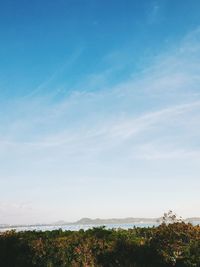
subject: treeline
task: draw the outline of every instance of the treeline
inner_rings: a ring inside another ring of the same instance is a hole
[[[200,267],[200,226],[195,226],[181,222],[177,222],[169,224],[164,223],[157,227],[151,228],[135,228],[127,230],[119,229],[108,230],[103,227],[90,229],[86,231],[82,230],[78,231],[66,231],[58,230],[41,232],[33,231],[18,232],[10,231],[0,233],[0,266],[3,267],[89,267],[97,266],[106,267],[168,267],[172,266],[181,267]]]

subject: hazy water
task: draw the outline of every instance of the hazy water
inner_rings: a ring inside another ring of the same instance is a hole
[[[101,224],[77,225],[58,225],[52,226],[54,225],[48,226],[25,226],[13,228],[1,228],[0,231],[4,231],[14,229],[17,231],[30,231],[28,230],[34,231],[32,230],[41,231],[45,231],[50,230],[48,231],[60,229],[64,230],[77,231],[81,229],[86,230],[96,227],[104,226],[108,229],[116,228],[129,229],[135,227],[151,227],[159,225],[157,224],[151,224],[139,223],[137,224]]]
[[[81,229],[86,230],[96,227],[105,226],[107,230],[108,229],[114,229],[112,228],[119,229],[117,228],[126,229],[130,229],[136,227],[150,227],[157,226],[160,224],[156,223],[139,223],[135,224],[98,224],[80,225],[59,225],[43,226],[45,225],[37,226],[24,226],[9,228],[0,228],[0,231],[5,231],[14,229],[17,231],[34,231],[32,230],[41,231],[49,231],[61,229],[63,230],[78,231]],[[197,222],[193,222],[193,225],[200,225],[200,221],[195,221]]]

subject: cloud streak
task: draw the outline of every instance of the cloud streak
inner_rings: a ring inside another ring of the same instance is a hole
[[[5,115],[0,117],[0,158],[3,166],[0,171],[0,178],[5,181],[10,177],[19,177],[20,184],[26,184],[27,180],[35,181],[33,196],[36,198],[38,193],[36,189],[40,179],[44,179],[47,183],[55,179],[56,183],[65,181],[67,186],[79,181],[85,177],[90,177],[89,181],[107,178],[108,184],[122,177],[130,182],[132,176],[142,179],[146,179],[154,173],[162,174],[165,179],[169,174],[175,179],[178,175],[182,177],[191,176],[195,178],[200,171],[199,167],[200,149],[199,143],[200,127],[200,95],[199,91],[200,79],[198,74],[200,70],[200,61],[195,59],[200,58],[200,46],[198,42],[200,33],[198,29],[186,37],[178,48],[166,52],[153,60],[151,66],[145,66],[143,72],[131,76],[128,80],[122,81],[116,85],[109,84],[109,80],[115,73],[115,67],[95,74],[91,74],[89,79],[78,82],[74,87],[80,86],[79,90],[73,92],[58,99],[46,94],[37,97],[38,89],[26,98],[18,99],[7,105]],[[99,81],[105,86],[100,90],[91,90],[91,87],[98,87]],[[193,170],[186,169],[189,163]],[[45,87],[52,81],[50,77]],[[0,207],[2,214],[5,205]],[[10,210],[19,210],[16,206]],[[49,189],[53,193],[53,186]],[[143,170],[145,165],[147,170]],[[27,196],[27,201],[31,200]],[[184,167],[180,168],[181,163]]]

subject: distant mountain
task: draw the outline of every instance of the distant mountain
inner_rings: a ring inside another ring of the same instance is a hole
[[[63,220],[60,220],[55,222],[51,225],[63,225],[72,224],[70,223],[69,223]]]
[[[126,218],[112,218],[104,219],[98,218],[94,219],[88,218],[82,218],[79,220],[75,222],[70,223],[62,222],[62,226],[63,224],[80,225],[94,225],[113,224],[131,224],[150,223],[158,223],[162,222],[162,217],[156,218],[138,218],[128,217]],[[200,217],[191,217],[193,218],[188,218],[183,221],[187,222],[200,222]]]
[[[140,223],[155,223],[159,222],[161,218],[135,218],[129,217],[127,218],[120,218],[102,219],[98,218],[94,219],[88,218],[83,218],[73,223],[74,224],[80,225],[91,224],[123,224]]]
[[[77,221],[73,222],[67,222],[63,220],[58,221],[53,223],[43,224],[20,225],[18,225],[0,224],[0,229],[9,228],[27,227],[42,226],[53,226],[72,225],[96,225],[115,224],[143,224],[141,223],[148,224],[153,224],[162,222],[162,217],[156,218],[138,218],[129,217],[125,218],[112,218],[104,219],[98,218],[94,219],[88,218],[83,218]],[[184,220],[187,224],[189,222],[193,223],[200,224],[200,217],[193,217],[184,219]]]
[[[183,221],[188,222],[200,222],[200,217],[193,217],[189,218],[187,218]]]
[[[0,228],[5,228],[9,226],[8,224],[0,224]]]

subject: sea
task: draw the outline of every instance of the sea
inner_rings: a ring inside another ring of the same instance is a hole
[[[155,227],[159,225],[158,223],[135,223],[137,224],[132,223],[132,224],[86,224],[77,224],[68,225],[70,224],[64,225],[41,225],[27,226],[7,227],[2,227],[0,228],[0,232],[8,231],[11,230],[15,230],[16,232],[25,231],[49,231],[61,229],[64,231],[78,231],[81,229],[86,230],[91,229],[95,227],[98,227],[105,226],[106,229],[131,229],[135,227],[139,227],[143,228],[144,227],[146,228],[151,227]],[[194,225],[200,225],[200,221],[196,221],[191,223]]]

